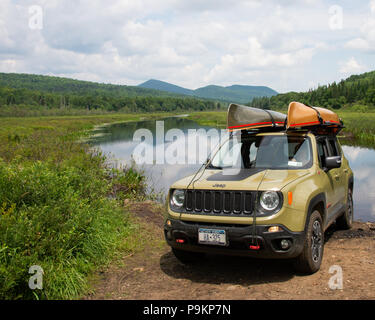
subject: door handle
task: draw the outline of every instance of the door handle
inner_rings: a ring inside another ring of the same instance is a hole
[[[348,173],[348,169],[346,169],[342,170],[346,173]]]
[[[340,180],[340,176],[338,175],[336,175],[334,176],[337,181]]]

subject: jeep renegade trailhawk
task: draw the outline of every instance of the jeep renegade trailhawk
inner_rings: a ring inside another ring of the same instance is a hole
[[[335,134],[318,134],[308,130],[255,132],[242,130],[235,133],[222,145],[197,174],[180,180],[172,185],[167,198],[168,204],[168,215],[164,227],[165,237],[175,256],[184,264],[202,259],[205,253],[242,255],[263,258],[293,258],[297,272],[314,273],[319,269],[322,261],[324,244],[324,231],[335,221],[341,228],[350,228],[353,220],[353,174],[345,157]]]

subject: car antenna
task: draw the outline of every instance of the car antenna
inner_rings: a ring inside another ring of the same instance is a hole
[[[194,188],[194,183],[201,178],[205,171],[209,162],[212,152],[212,151],[216,149],[217,147],[221,142],[221,140],[218,140],[220,141],[216,144],[215,148],[212,149],[205,162],[202,164],[193,177],[190,181],[185,190],[185,196],[186,198],[186,193],[188,189],[192,182],[193,184],[193,190]],[[203,167],[203,166],[205,167],[201,175],[198,179],[194,180]],[[230,138],[232,138],[233,134],[233,132],[230,132],[229,137]]]
[[[257,238],[256,229],[256,218],[258,207],[258,201],[259,187],[262,183],[266,174],[264,174],[257,188],[255,195],[255,205],[253,214],[253,218],[252,235],[252,244],[255,245],[256,248],[259,249],[258,236]],[[260,198],[259,199],[260,201]]]

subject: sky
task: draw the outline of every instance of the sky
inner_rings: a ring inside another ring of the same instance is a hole
[[[59,76],[104,83],[137,85],[149,79],[158,79],[192,89],[212,84],[226,86],[235,84],[268,86],[279,92],[303,91],[346,78],[351,75],[375,70],[375,0],[340,1],[302,0],[101,0],[0,0],[0,72],[28,73]]]

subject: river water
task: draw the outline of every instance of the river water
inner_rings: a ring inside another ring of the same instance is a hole
[[[159,164],[157,160],[157,155],[153,153],[153,160],[152,164],[144,164],[139,166],[144,172],[147,178],[150,190],[163,195],[168,190],[170,185],[177,180],[191,174],[194,174],[199,168],[210,148],[215,146],[216,142],[211,145],[203,146],[204,150],[197,148],[191,148],[191,144],[187,136],[193,132],[196,138],[213,128],[198,125],[196,122],[187,119],[183,117],[171,117],[162,120],[163,128],[165,134],[171,129],[178,128],[181,134],[169,142],[165,142],[157,139],[156,128],[156,121],[144,121],[114,124],[97,128],[91,140],[92,145],[99,148],[108,156],[111,163],[116,166],[130,166],[134,159],[134,151],[140,142],[133,140],[134,133],[139,129],[145,129],[152,133],[152,140],[144,141],[158,151],[161,143],[164,143],[164,150],[171,146],[177,153],[181,153],[186,159],[185,164],[173,164],[167,163]],[[372,149],[346,145],[342,143],[343,150],[347,158],[354,173],[354,208],[355,220],[368,221],[375,221],[375,150]],[[190,159],[200,159],[200,161],[190,161]]]

